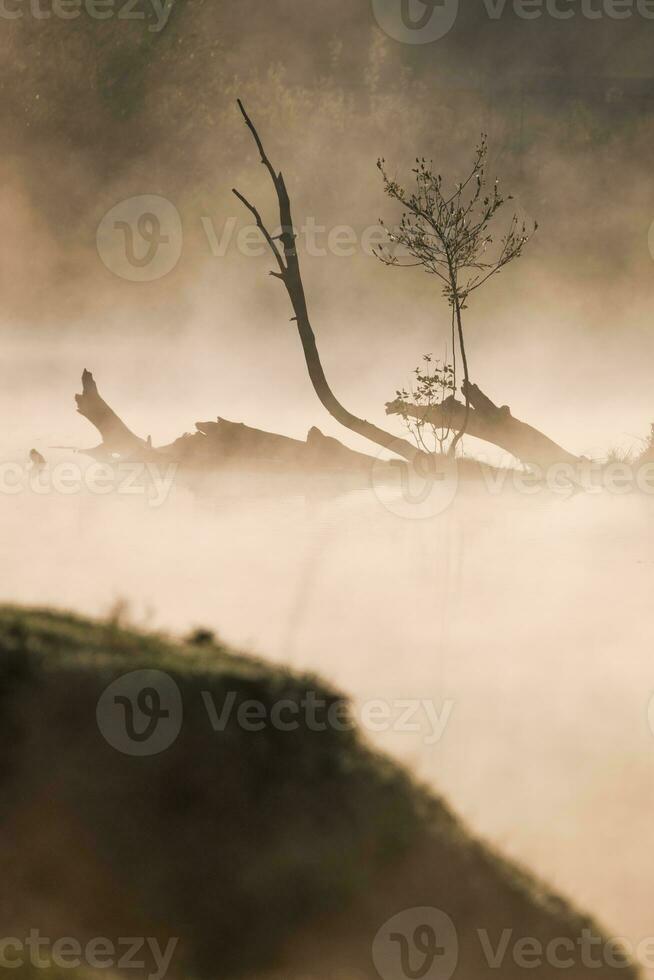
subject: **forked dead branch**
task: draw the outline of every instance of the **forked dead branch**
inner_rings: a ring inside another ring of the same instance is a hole
[[[399,455],[410,461],[422,453],[418,448],[406,440],[393,435],[348,411],[334,395],[327,381],[318,351],[312,326],[310,322],[297,249],[289,197],[282,172],[276,172],[267,156],[260,138],[242,103],[238,100],[239,108],[256,144],[262,162],[270,175],[278,199],[281,233],[276,240],[265,226],[256,207],[237,190],[232,191],[253,216],[258,227],[264,236],[276,261],[279,271],[270,273],[283,282],[292,305],[310,379],[320,401],[333,418],[345,427],[378,445]],[[281,241],[282,251],[275,243]]]

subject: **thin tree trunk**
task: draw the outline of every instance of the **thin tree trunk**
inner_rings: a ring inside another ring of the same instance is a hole
[[[261,140],[242,103],[238,100],[240,110],[257,146],[263,164],[269,172],[277,195],[282,232],[279,238],[283,247],[283,254],[264,225],[256,208],[234,188],[234,194],[254,216],[257,226],[263,234],[276,260],[280,272],[270,273],[284,283],[292,305],[310,379],[320,401],[333,418],[345,427],[370,441],[411,461],[425,454],[405,439],[399,438],[348,411],[335,396],[328,383],[322,366],[308,312],[295,241],[290,201],[282,173],[276,173],[265,152]]]
[[[457,446],[467,431],[470,413],[470,404],[469,393],[470,387],[467,356],[465,347],[460,306],[458,299],[455,294],[455,310],[459,342],[464,373],[464,381],[463,388],[465,400],[465,414],[462,426],[456,433],[450,447],[449,453],[454,458]]]

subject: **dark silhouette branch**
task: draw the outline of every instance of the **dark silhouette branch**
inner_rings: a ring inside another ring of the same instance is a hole
[[[242,103],[238,99],[238,106],[257,146],[262,163],[268,171],[277,195],[282,233],[278,236],[283,248],[283,257],[270,233],[265,227],[256,208],[240,193],[234,188],[233,193],[251,213],[274,255],[280,271],[272,274],[283,281],[292,305],[310,379],[321,403],[334,419],[345,427],[372,442],[409,460],[424,454],[407,440],[394,436],[373,424],[350,413],[336,398],[328,383],[322,366],[308,312],[295,241],[290,201],[282,173],[276,172],[266,154],[260,138]]]
[[[513,416],[508,406],[498,406],[474,384],[465,385],[466,406],[451,395],[440,404],[428,407],[415,405],[398,399],[386,405],[386,414],[418,419],[440,428],[453,430],[457,432],[465,431],[470,435],[490,443],[506,451],[528,465],[536,465],[544,468],[559,463],[578,463],[579,459],[538,430]]]
[[[234,188],[233,193],[254,216],[257,228],[261,231],[275,257],[280,269],[280,273],[272,273],[270,274],[281,278],[286,270],[280,253],[273,238],[271,237],[262,221],[258,211],[248,200]]]
[[[107,455],[115,454],[122,457],[127,457],[134,454],[139,455],[150,452],[151,448],[146,441],[135,435],[99,394],[97,386],[92,374],[85,369],[82,376],[82,393],[74,395],[78,412],[90,422],[99,432],[103,441],[100,450]]]

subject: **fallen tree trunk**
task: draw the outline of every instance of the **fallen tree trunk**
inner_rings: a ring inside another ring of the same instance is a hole
[[[145,440],[136,435],[100,395],[92,374],[85,369],[82,376],[83,393],[75,396],[78,411],[97,428],[102,438],[101,445],[83,452],[97,459],[111,460],[117,457],[123,460],[158,461],[165,465],[170,463],[196,471],[214,471],[231,465],[264,466],[274,472],[345,473],[371,475],[373,464],[379,473],[380,462],[369,455],[352,450],[333,438],[324,436],[315,426],[309,431],[306,442],[220,418],[215,421],[197,422],[194,433],[186,433],[171,444],[154,448],[149,437]],[[475,385],[469,385],[470,411],[466,433],[495,445],[529,465],[545,468],[556,463],[578,463],[579,459],[538,430],[514,417],[507,406],[497,406]],[[465,406],[451,396],[440,405],[427,409],[397,400],[386,405],[386,412],[424,420],[435,426],[459,431],[465,418]]]
[[[100,396],[92,373],[84,369],[82,376],[82,393],[74,395],[78,412],[95,426],[102,437],[102,444],[94,449],[85,451],[89,455],[110,457],[116,455],[121,457],[146,456],[151,449],[150,441],[138,438]]]
[[[350,449],[333,438],[325,436],[315,427],[309,431],[306,442],[220,418],[215,421],[196,422],[196,433],[187,433],[169,445],[154,448],[149,437],[145,440],[135,435],[100,395],[92,374],[85,369],[82,377],[83,393],[75,396],[79,413],[89,420],[98,430],[103,439],[101,445],[83,452],[97,459],[157,460],[164,464],[172,463],[195,470],[212,470],[232,464],[267,464],[274,470],[304,470],[313,472],[368,473],[375,460],[369,456]]]
[[[182,465],[194,469],[211,468],[233,464],[268,464],[274,469],[341,472],[368,472],[374,460],[370,456],[351,450],[335,439],[324,435],[315,427],[309,430],[306,441],[299,440],[218,418],[216,422],[196,422],[196,433],[184,435],[174,443],[157,451]]]
[[[556,463],[578,464],[579,459],[538,430],[513,416],[508,406],[498,406],[473,383],[467,387],[470,410],[466,428],[467,434],[488,442],[506,451],[528,465],[535,465],[546,468]],[[466,409],[453,395],[439,405],[428,408],[417,406],[399,399],[386,405],[387,414],[399,415],[422,420],[439,428],[460,431],[464,424]]]
[[[145,440],[135,434],[101,396],[92,374],[85,369],[82,376],[83,393],[75,396],[78,411],[97,428],[102,438],[101,445],[83,452],[98,459],[151,460],[174,464],[194,470],[215,470],[232,464],[269,466],[273,470],[304,470],[309,472],[370,473],[372,465],[379,467],[380,463],[369,455],[352,450],[333,438],[324,436],[315,426],[309,431],[306,442],[220,418],[215,421],[197,422],[194,433],[186,433],[171,444],[154,448],[149,437]],[[578,463],[578,459],[535,428],[514,417],[507,406],[498,407],[475,385],[469,385],[470,412],[467,433],[499,447],[527,464],[545,468],[555,463]],[[386,406],[386,412],[424,420],[435,426],[459,431],[465,418],[465,406],[452,397],[428,410],[399,400]]]

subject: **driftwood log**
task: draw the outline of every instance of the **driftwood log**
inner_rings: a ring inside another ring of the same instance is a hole
[[[179,465],[191,469],[208,470],[230,465],[263,465],[275,471],[347,472],[354,473],[369,472],[373,459],[348,448],[335,439],[326,436],[315,427],[311,428],[305,441],[295,439],[219,418],[215,421],[196,422],[196,433],[186,434],[172,444],[158,451]]]
[[[313,427],[304,441],[219,418],[213,421],[195,423],[195,432],[185,434],[169,445],[154,448],[149,436],[144,439],[135,434],[101,396],[92,374],[85,369],[82,376],[82,393],[75,396],[78,412],[95,426],[102,439],[100,445],[83,451],[96,459],[149,460],[176,464],[190,470],[207,471],[230,465],[262,465],[273,470],[370,474],[372,465],[380,466],[374,457],[352,450]],[[527,464],[545,468],[556,463],[576,463],[580,460],[535,428],[514,417],[507,406],[498,406],[475,385],[469,385],[470,412],[466,433],[492,444]],[[452,397],[428,410],[399,400],[386,405],[387,414],[422,419],[440,428],[460,429],[465,416],[465,406]]]
[[[374,458],[350,449],[335,439],[324,435],[315,427],[311,428],[305,441],[269,432],[219,418],[215,421],[196,422],[196,432],[185,434],[170,445],[154,448],[149,437],[145,440],[137,436],[102,398],[92,374],[85,369],[82,376],[82,393],[75,396],[78,412],[96,427],[102,439],[101,445],[82,452],[97,459],[149,460],[175,464],[194,470],[211,470],[232,464],[264,464],[274,470],[364,473],[369,471]]]
[[[470,409],[466,430],[467,434],[488,442],[512,455],[525,464],[545,468],[557,463],[578,463],[579,459],[537,429],[513,416],[508,406],[497,406],[477,385],[471,384],[466,387]],[[423,420],[438,428],[449,429],[459,432],[464,423],[466,408],[453,396],[449,396],[442,404],[428,409],[405,402],[399,399],[387,404],[385,413]]]
[[[95,426],[102,438],[102,444],[92,449],[83,451],[88,455],[109,458],[113,456],[142,458],[150,453],[151,447],[149,440],[144,440],[136,436],[102,398],[99,394],[96,383],[91,372],[85,369],[82,375],[82,393],[74,395],[78,412]]]

